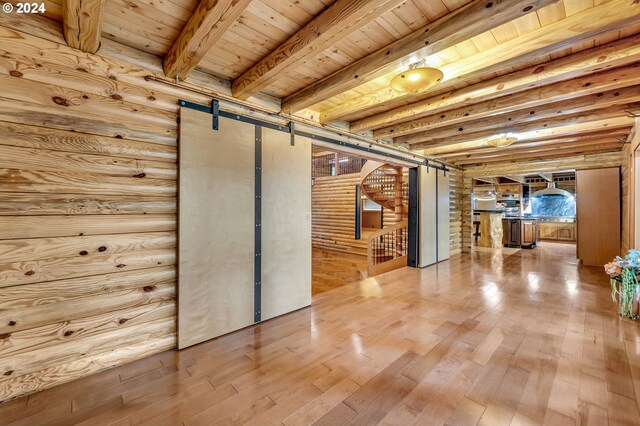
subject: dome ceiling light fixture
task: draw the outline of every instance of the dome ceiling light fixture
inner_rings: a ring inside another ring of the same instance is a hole
[[[504,147],[508,146],[512,144],[518,140],[518,138],[508,134],[495,138],[491,139],[487,141],[487,144],[493,147]]]
[[[420,94],[442,81],[444,74],[440,70],[426,66],[420,66],[425,64],[423,63],[419,62],[413,64],[406,70],[399,73],[391,80],[390,85],[393,90],[409,94]]]

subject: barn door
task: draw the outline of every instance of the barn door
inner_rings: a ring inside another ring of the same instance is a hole
[[[178,316],[178,347],[183,348],[311,304],[311,144],[308,138],[296,136],[292,144],[291,134],[255,120],[245,121],[240,117],[229,114],[217,117],[217,130],[212,129],[212,113],[183,107],[181,113],[180,134]]]

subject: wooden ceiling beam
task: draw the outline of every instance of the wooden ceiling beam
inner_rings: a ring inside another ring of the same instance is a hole
[[[518,183],[524,184],[526,183],[526,179],[524,176],[512,175],[506,175],[502,176],[504,177]]]
[[[405,144],[421,146],[452,144],[474,140],[484,137],[491,138],[500,137],[507,133],[519,138],[519,133],[558,127],[574,124],[596,121],[620,117],[625,117],[625,111],[637,104],[615,105],[599,109],[576,113],[572,111],[551,117],[546,116],[538,117],[534,116],[530,121],[520,123],[515,119],[510,121],[502,117],[488,125],[473,123],[468,123],[467,128],[461,127],[454,127],[441,131],[431,133],[427,132],[399,137],[395,140],[397,144]],[[521,115],[514,115],[514,117],[521,117]],[[473,125],[478,125],[475,129]]]
[[[364,130],[380,128],[396,123],[420,118],[443,112],[450,109],[463,107],[520,92],[532,88],[560,82],[605,69],[629,64],[640,60],[640,35],[636,35],[599,47],[587,50],[539,65],[466,87],[400,107],[353,122],[350,130],[355,132]]]
[[[587,113],[591,111],[617,107],[623,115],[626,108],[640,105],[633,103],[640,101],[640,84],[637,85],[598,93],[573,99],[541,105],[483,118],[445,126],[432,128],[425,130],[421,126],[420,131],[395,138],[398,143],[408,143],[423,142],[450,137],[460,137],[467,134],[493,130],[504,129],[505,132],[510,132],[509,128],[516,126],[523,126],[527,123],[582,113]],[[640,82],[640,72],[637,77]]]
[[[104,12],[105,0],[62,0],[63,32],[64,38],[68,46],[90,53],[95,53],[100,46],[100,39],[102,31],[102,23]]]
[[[304,61],[317,55],[354,31],[368,24],[381,15],[405,0],[338,0],[309,23],[240,76],[233,81],[232,92],[235,97],[246,99],[269,85],[288,69],[293,69]]]
[[[163,66],[165,75],[171,78],[178,78],[183,81],[252,1],[250,0],[201,0],[190,18],[164,59]]]
[[[478,181],[488,183],[493,185],[497,185],[500,184],[500,181],[498,177],[480,177],[475,179]]]
[[[500,155],[505,154],[511,155],[519,150],[524,149],[544,148],[559,145],[566,146],[571,144],[580,143],[586,144],[589,143],[612,143],[616,142],[621,143],[629,132],[615,131],[612,133],[599,133],[591,135],[573,135],[568,137],[548,139],[538,141],[519,143],[515,143],[509,146],[497,148],[489,146],[477,147],[460,152],[450,152],[432,156],[433,157],[451,163],[477,156],[496,154]]]
[[[593,143],[559,144],[536,149],[525,149],[501,153],[493,153],[490,155],[480,155],[472,156],[452,162],[452,164],[459,166],[473,164],[494,162],[507,161],[516,161],[522,158],[556,154],[561,155],[567,153],[580,153],[588,151],[609,150],[620,150],[623,145],[617,141],[611,141],[603,143],[601,142]]]
[[[470,97],[477,99],[484,96],[499,96],[532,87],[530,84],[540,85],[568,79],[599,69],[609,61],[613,61],[612,67],[638,60],[638,37],[629,38],[539,65],[466,88],[450,92],[444,97],[428,93],[411,98],[387,88],[340,104],[321,114],[321,121],[327,122],[340,119],[353,121],[352,131],[378,128],[422,113],[426,115],[431,110],[465,100]],[[469,80],[553,53],[594,38],[603,33],[626,27],[640,15],[640,5],[629,5],[630,0],[616,0],[615,5],[610,2],[586,10],[467,58],[461,59],[442,68],[446,72],[444,81],[432,89],[431,93],[452,89],[465,80]],[[370,110],[380,104],[392,105],[405,102],[404,98],[421,100],[361,119],[353,120],[353,115],[358,112]],[[636,57],[625,61],[626,56]],[[456,77],[447,79],[448,74]]]
[[[621,130],[630,131],[631,126],[634,124],[634,120],[626,116],[610,118],[605,117],[590,121],[571,123],[569,119],[565,125],[561,125],[557,127],[546,127],[525,131],[519,132],[517,136],[519,139],[517,143],[537,141],[548,139],[577,136],[577,135],[598,133],[606,131],[617,131]],[[469,149],[483,147],[488,147],[487,142],[496,135],[490,134],[452,142],[445,140],[440,143],[434,143],[434,142],[411,146],[411,150],[418,150],[422,147],[422,154],[428,156],[438,155],[448,152],[463,152]]]
[[[552,182],[553,180],[553,174],[551,173],[537,173],[537,175],[541,177],[547,181],[548,182]]]
[[[499,2],[487,0],[475,0],[470,3],[434,22],[376,51],[309,86],[284,98],[281,109],[287,113],[294,113],[302,109],[383,75],[397,68],[411,55],[422,58],[438,52],[543,7],[556,2],[558,0],[503,0]]]
[[[466,176],[476,179],[486,176],[497,176],[507,174],[530,174],[542,172],[553,172],[569,170],[620,166],[622,159],[622,152],[612,152],[610,153],[599,153],[582,155],[557,159],[553,158],[547,158],[539,160],[532,160],[522,161],[506,164],[491,164],[476,166],[465,167],[464,172]]]
[[[374,131],[373,136],[376,139],[395,137],[416,133],[426,130],[432,132],[436,129],[446,126],[459,124],[464,127],[472,120],[487,117],[490,121],[496,114],[512,113],[517,115],[517,111],[525,108],[535,111],[538,117],[541,107],[546,110],[556,108],[548,105],[554,102],[558,109],[575,109],[576,112],[619,103],[633,102],[639,100],[638,91],[626,87],[640,84],[640,64],[634,64],[541,87],[455,109],[443,111],[439,114],[432,115],[415,120],[387,127]],[[627,100],[622,100],[621,95]]]
[[[545,152],[521,155],[516,158],[507,156],[486,160],[472,160],[456,163],[455,165],[463,168],[467,166],[486,165],[508,163],[515,163],[523,161],[528,161],[541,160],[551,158],[557,158],[572,157],[578,155],[613,152],[621,152],[621,144],[611,144],[609,145],[601,145],[589,147],[566,149],[558,149],[553,152]]]

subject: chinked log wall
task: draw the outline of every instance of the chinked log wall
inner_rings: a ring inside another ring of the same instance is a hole
[[[362,240],[355,240],[354,236],[355,222],[355,185],[359,184],[360,173],[329,177],[316,178],[312,191],[312,237],[313,247],[323,249],[341,251],[354,254],[366,255],[367,245],[367,240],[363,234]],[[462,176],[458,170],[451,170],[450,175],[450,245],[451,255],[461,253],[462,233],[461,221],[462,217],[461,209],[462,203]],[[395,223],[395,214],[390,210],[385,208],[384,227],[390,226]]]

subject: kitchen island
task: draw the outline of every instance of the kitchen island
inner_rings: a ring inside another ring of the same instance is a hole
[[[503,236],[502,240],[502,244],[507,247],[520,248],[533,248],[537,246],[540,240],[540,222],[536,219],[521,217],[507,217],[502,219],[502,232]]]
[[[480,227],[480,239],[478,245],[482,247],[501,248],[503,239],[503,229],[501,222],[503,210],[475,210],[476,213],[479,213]]]

